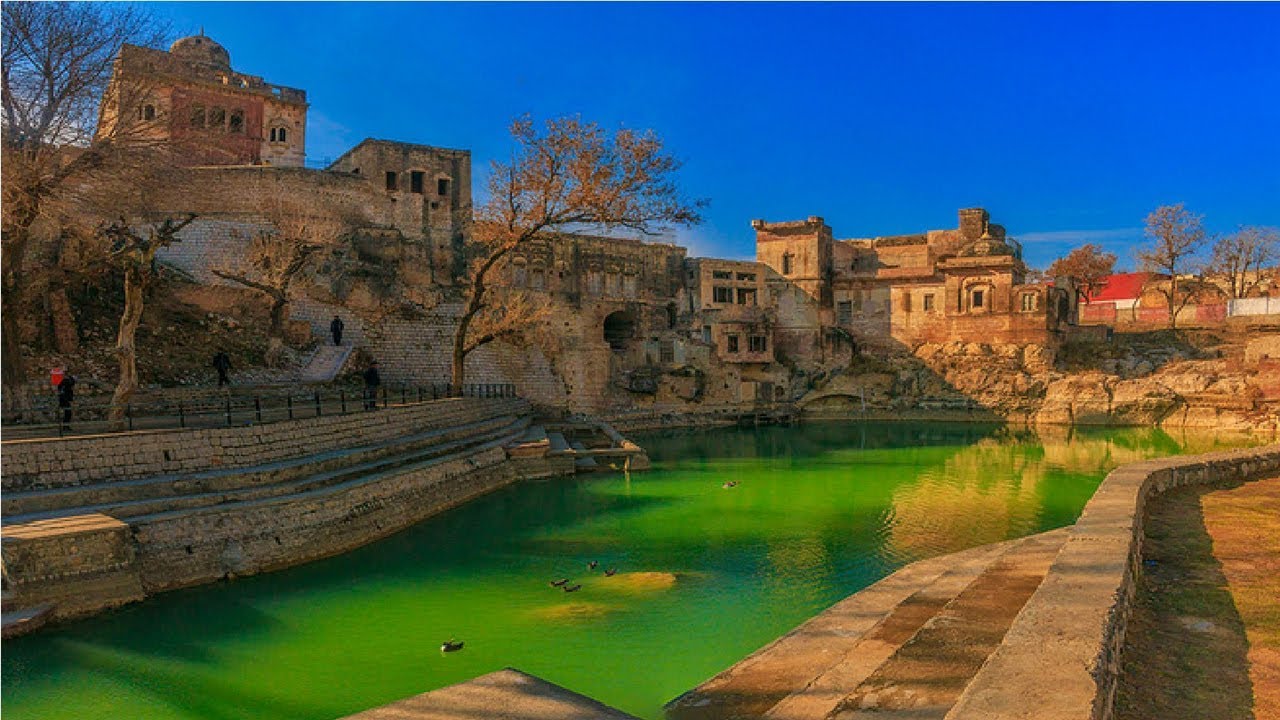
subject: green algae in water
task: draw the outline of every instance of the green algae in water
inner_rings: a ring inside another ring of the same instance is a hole
[[[599,475],[517,484],[347,555],[276,573],[175,592],[101,616],[4,643],[3,679],[5,719],[192,718],[331,719],[512,665],[642,717],[657,718],[668,701],[830,605],[911,561],[1071,524],[1108,469],[1148,457],[1250,444],[1249,438],[1179,440],[1157,430],[1029,431],[974,425],[817,423],[799,427],[676,433],[638,437],[656,462],[654,471],[629,475]],[[441,654],[439,643],[453,637],[467,642],[462,653]],[[584,587],[567,594],[547,583],[565,576]]]

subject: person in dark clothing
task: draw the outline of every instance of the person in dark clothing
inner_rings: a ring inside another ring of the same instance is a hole
[[[74,400],[74,388],[77,380],[67,371],[57,387],[58,401],[59,408],[61,409],[61,425],[63,429],[69,429],[72,413],[72,404]]]
[[[333,340],[335,346],[340,346],[344,328],[344,324],[341,318],[335,315],[330,325],[330,328]]]
[[[229,372],[231,368],[229,357],[226,352],[221,350],[214,355],[212,363],[218,374],[218,386],[222,387],[229,384]]]
[[[378,364],[375,360],[364,372],[363,377],[365,384],[365,406],[366,410],[374,410],[377,406],[377,394],[378,388],[381,383],[380,376],[378,370]]]

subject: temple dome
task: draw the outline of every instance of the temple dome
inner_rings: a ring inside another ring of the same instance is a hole
[[[230,68],[230,59],[228,51],[222,46],[202,33],[178,39],[171,46],[169,52],[173,55],[190,61],[222,68]]]

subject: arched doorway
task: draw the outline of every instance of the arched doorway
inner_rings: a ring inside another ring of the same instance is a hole
[[[616,311],[606,317],[603,326],[603,338],[613,350],[624,350],[627,342],[633,337],[635,329],[635,318],[627,311]]]

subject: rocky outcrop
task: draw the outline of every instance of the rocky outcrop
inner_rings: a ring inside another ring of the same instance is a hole
[[[800,402],[811,413],[862,415],[963,412],[965,417],[1019,420],[1041,424],[1163,426],[1173,428],[1211,428],[1229,430],[1280,431],[1280,388],[1267,380],[1266,359],[1251,361],[1230,347],[1203,351],[1181,346],[1123,344],[1070,349],[1062,354],[1045,346],[950,342],[922,344],[913,350],[852,364],[845,372],[832,375]]]

